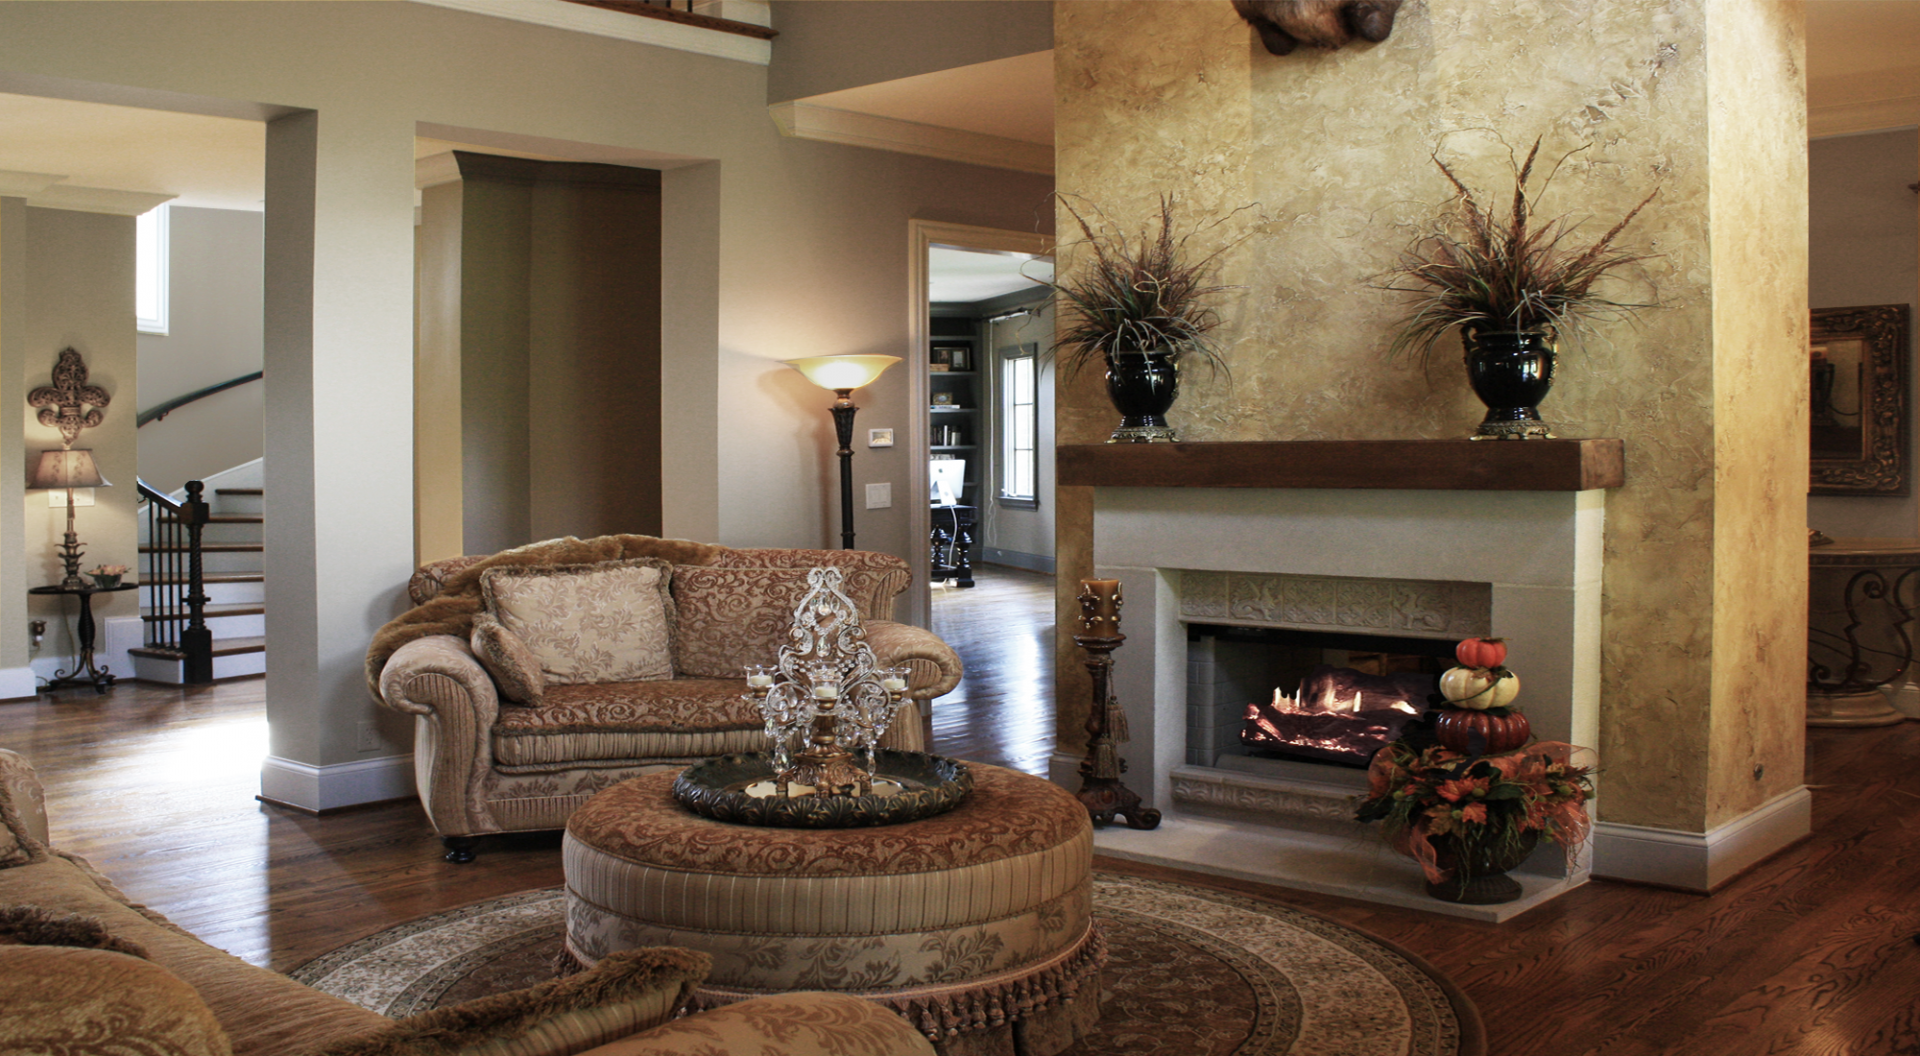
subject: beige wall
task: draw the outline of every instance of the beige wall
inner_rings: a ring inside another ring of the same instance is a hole
[[[1051,47],[1052,19],[1050,0],[952,0],[948,2],[874,3],[863,0],[773,0],[773,21],[780,34],[773,42],[774,62],[770,71],[767,102],[783,102],[824,93],[1047,50]]]
[[[23,373],[27,390],[52,383],[52,371],[62,349],[72,347],[82,354],[90,384],[104,387],[110,399],[99,426],[82,430],[71,446],[91,450],[103,478],[113,486],[93,489],[95,505],[75,508],[75,529],[84,550],[81,572],[101,564],[137,565],[135,420],[139,401],[134,317],[134,218],[29,207],[26,211],[25,338],[21,361],[7,366]],[[59,583],[64,569],[59,548],[65,533],[66,508],[49,506],[47,491],[26,491],[24,562],[29,587]],[[50,677],[55,666],[71,671],[77,646],[72,628],[78,605],[70,598],[35,598],[26,606],[30,616],[50,620],[50,631],[33,664],[42,677]],[[63,440],[57,429],[39,424],[23,393],[18,409],[24,423],[24,450],[29,467],[43,450],[60,448]],[[99,626],[109,617],[138,614],[136,591],[95,597],[92,610]]]
[[[1224,280],[1247,285],[1225,314],[1234,385],[1193,378],[1169,419],[1191,440],[1450,438],[1470,433],[1480,409],[1444,347],[1431,370],[1389,368],[1383,358],[1396,305],[1370,286],[1449,196],[1429,157],[1437,148],[1474,188],[1511,187],[1506,143],[1521,152],[1540,134],[1547,153],[1592,144],[1565,162],[1542,210],[1591,217],[1594,236],[1657,184],[1661,193],[1630,232],[1659,255],[1648,266],[1665,306],[1564,352],[1556,385],[1541,411],[1563,435],[1625,438],[1629,483],[1608,495],[1601,749],[1605,820],[1699,833],[1800,786],[1804,591],[1804,499],[1805,135],[1798,6],[1750,0],[1606,3],[1581,10],[1510,0],[1432,0],[1404,7],[1392,38],[1380,45],[1271,57],[1225,4],[1075,2],[1055,6],[1059,185],[1127,218],[1142,218],[1162,191],[1178,192],[1186,217],[1219,215],[1252,202],[1221,234],[1254,234],[1225,260]],[[1090,371],[1060,394],[1060,442],[1098,442],[1115,418]],[[1066,488],[1061,497],[1062,624],[1074,581],[1089,567],[1090,496]],[[1078,742],[1072,655],[1062,655],[1062,746]]]
[[[375,710],[360,670],[371,633],[404,607],[403,586],[413,564],[413,151],[416,133],[599,161],[657,158],[666,206],[663,438],[668,447],[665,525],[735,545],[830,545],[836,480],[825,397],[779,360],[829,352],[908,353],[908,218],[1030,230],[1050,183],[1044,179],[836,145],[782,139],[766,114],[767,68],[410,3],[19,3],[0,4],[0,90],[57,93],[272,119],[267,131],[266,282],[268,635],[274,641],[268,695],[274,757],[292,761],[281,798],[328,807],[324,768],[406,751],[407,725]],[[861,425],[908,428],[917,418],[897,377],[863,391]],[[861,515],[861,545],[920,558],[899,506]],[[904,447],[855,461],[860,475],[907,490]],[[360,750],[361,724],[378,721],[387,743]]]
[[[256,212],[175,207],[170,210],[170,303],[169,334],[137,334],[140,375],[146,381],[142,409],[262,369],[262,215]],[[255,381],[199,400],[139,429],[139,469],[146,482],[164,492],[178,490],[187,480],[202,478],[262,457],[265,384]]]
[[[23,199],[0,196],[0,406],[23,406],[28,390],[26,368],[26,280],[27,276],[26,207]],[[25,502],[0,500],[0,597],[23,599],[18,603],[0,605],[0,679],[0,699],[32,694],[35,682],[28,668],[30,643],[25,591],[40,582],[29,575],[26,554]],[[23,430],[0,428],[0,496],[24,495],[27,455]]]

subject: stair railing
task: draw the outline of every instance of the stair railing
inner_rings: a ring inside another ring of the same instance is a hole
[[[148,613],[146,643],[149,647],[169,650],[182,658],[184,684],[203,684],[213,681],[212,634],[205,622],[204,609],[209,600],[204,588],[202,534],[209,517],[209,504],[202,500],[203,481],[187,481],[185,501],[176,501],[141,480],[137,480],[138,492],[147,502],[147,562],[141,578]]]

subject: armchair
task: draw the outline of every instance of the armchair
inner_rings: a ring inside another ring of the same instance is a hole
[[[893,556],[861,551],[749,549],[630,535],[546,541],[492,555],[455,558],[424,565],[408,583],[415,607],[380,629],[368,653],[368,685],[382,705],[416,716],[415,773],[420,799],[452,862],[471,861],[475,836],[489,833],[561,829],[572,811],[600,790],[640,774],[764,746],[763,719],[743,695],[742,662],[771,662],[784,638],[808,568],[840,565],[880,663],[909,668],[907,700],[882,745],[911,751],[929,748],[929,702],[956,686],[963,672],[958,655],[933,633],[892,620],[894,600],[910,581],[908,565]],[[563,682],[539,688],[519,685],[487,637],[486,592],[504,570],[633,564],[640,558],[671,566],[672,677],[610,682]]]

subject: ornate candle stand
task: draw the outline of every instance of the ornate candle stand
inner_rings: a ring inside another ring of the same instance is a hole
[[[1079,768],[1083,783],[1077,795],[1095,823],[1109,823],[1121,815],[1133,829],[1155,829],[1161,820],[1161,811],[1141,805],[1140,797],[1119,779],[1127,767],[1116,746],[1128,739],[1125,712],[1111,691],[1112,652],[1126,640],[1118,628],[1121,599],[1118,580],[1082,580],[1080,632],[1072,640],[1087,653],[1086,665],[1092,677],[1092,701],[1086,727],[1089,739],[1085,756]]]
[[[761,710],[772,749],[777,794],[786,797],[796,785],[811,789],[801,795],[866,795],[872,792],[873,750],[904,701],[907,671],[900,668],[879,669],[854,605],[844,592],[843,573],[837,566],[811,569],[808,576],[809,591],[796,608],[789,644],[781,648],[776,668],[757,665],[748,669],[749,696]]]

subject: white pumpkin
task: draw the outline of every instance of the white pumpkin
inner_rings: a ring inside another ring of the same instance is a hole
[[[1458,666],[1449,669],[1440,676],[1439,686],[1442,696],[1456,706],[1472,710],[1483,710],[1509,706],[1519,693],[1519,679],[1512,671],[1501,669],[1497,676],[1492,669],[1463,667]]]

